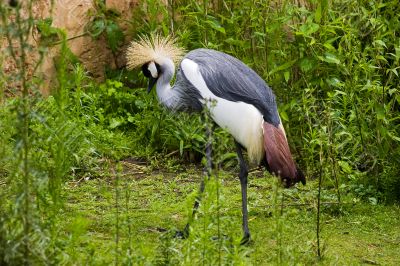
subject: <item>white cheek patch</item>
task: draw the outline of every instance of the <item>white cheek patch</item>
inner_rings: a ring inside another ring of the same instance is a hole
[[[150,62],[148,66],[148,70],[149,70],[153,78],[157,78],[158,76],[158,72],[156,66],[154,62]]]

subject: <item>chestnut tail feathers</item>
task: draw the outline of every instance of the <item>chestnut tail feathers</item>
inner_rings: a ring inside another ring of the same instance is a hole
[[[263,125],[264,133],[264,147],[266,154],[266,159],[268,166],[268,170],[273,174],[280,177],[286,187],[290,187],[296,183],[300,182],[304,185],[306,182],[305,178],[301,170],[296,167],[295,163],[291,154],[289,146],[284,132],[282,127],[276,127],[269,123],[264,121]]]

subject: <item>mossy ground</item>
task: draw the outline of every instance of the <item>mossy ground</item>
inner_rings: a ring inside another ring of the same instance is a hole
[[[59,229],[67,247],[64,255],[79,264],[83,262],[94,265],[104,265],[115,262],[137,265],[197,265],[201,264],[276,265],[354,265],[361,264],[400,265],[400,206],[373,205],[360,201],[354,201],[350,195],[345,195],[340,206],[331,201],[335,192],[323,191],[323,202],[328,203],[322,206],[321,231],[321,245],[322,259],[317,258],[316,223],[316,201],[317,181],[309,181],[307,185],[288,190],[284,190],[278,187],[272,178],[259,173],[251,173],[249,184],[249,224],[252,235],[252,242],[246,246],[240,246],[241,230],[241,204],[240,185],[235,173],[221,171],[217,174],[220,182],[209,182],[197,218],[193,221],[190,238],[184,240],[171,237],[174,231],[185,227],[202,175],[200,171],[190,167],[180,173],[152,172],[142,165],[128,171],[114,172],[108,177],[91,179],[67,183],[64,195],[67,202],[59,221],[60,225]]]

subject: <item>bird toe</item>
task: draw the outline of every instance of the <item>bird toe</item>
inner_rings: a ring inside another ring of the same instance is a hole
[[[241,240],[240,243],[240,245],[242,245],[246,246],[251,244],[252,242],[250,234],[245,234]]]

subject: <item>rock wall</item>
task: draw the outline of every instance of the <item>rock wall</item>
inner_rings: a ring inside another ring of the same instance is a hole
[[[114,68],[118,63],[118,68],[125,63],[119,60],[115,61],[113,55],[108,48],[104,39],[95,40],[90,36],[84,36],[69,41],[69,46],[72,52],[81,60],[88,71],[97,79],[102,79],[104,71],[104,66],[108,65]],[[85,25],[89,22],[90,18],[87,14],[89,10],[93,8],[93,0],[60,0],[55,2],[53,20],[53,25],[56,27],[65,29],[68,34],[68,38],[83,35]],[[132,12],[138,3],[138,0],[106,0],[106,8],[113,8],[120,12],[122,19],[130,19]]]
[[[34,2],[32,10],[34,18],[40,18],[53,17],[53,26],[59,28],[64,29],[67,33],[68,45],[71,50],[81,61],[87,70],[95,79],[100,80],[104,79],[104,69],[105,65],[113,67],[120,67],[124,65],[123,46],[117,60],[114,60],[114,56],[108,47],[104,38],[100,38],[94,41],[91,36],[85,35],[85,25],[89,22],[91,18],[88,14],[89,10],[94,8],[93,0],[54,0],[52,5],[50,0],[38,0]],[[107,8],[113,8],[121,13],[121,19],[130,20],[132,12],[137,6],[139,0],[107,0],[105,3]],[[52,47],[45,57],[40,72],[43,73],[45,82],[48,85],[55,73],[54,57],[58,55],[59,47]],[[15,62],[10,58],[4,57],[2,67],[5,74],[12,74],[16,69]],[[33,66],[38,55],[28,55],[28,72],[29,66]],[[3,37],[0,41],[1,54],[4,55],[4,50],[7,46],[7,40]],[[30,44],[37,46],[37,39],[33,33],[29,40]],[[43,93],[48,93],[48,88],[45,88]]]

